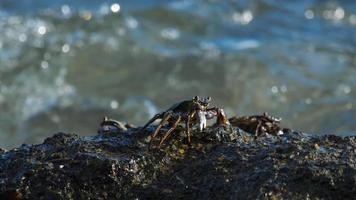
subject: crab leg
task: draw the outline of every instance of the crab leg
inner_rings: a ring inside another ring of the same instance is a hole
[[[177,120],[175,122],[171,128],[169,129],[161,140],[159,144],[159,148],[160,148],[163,142],[171,135],[172,131],[176,129],[177,126],[181,120],[181,116],[178,116]]]
[[[190,124],[191,118],[195,115],[196,111],[192,111],[192,112],[188,114],[186,124],[186,132],[188,140],[188,144],[191,144],[190,128]]]
[[[152,142],[157,135],[159,131],[162,127],[164,124],[165,123],[167,122],[172,115],[172,112],[166,112],[163,117],[157,128],[156,128],[154,133],[150,140],[149,145],[150,148]]]
[[[261,129],[260,131],[262,124],[261,122],[258,122],[258,126],[257,124],[255,132],[255,137],[259,136],[261,133]]]
[[[159,113],[157,114],[148,121],[141,129],[142,130],[146,129],[148,126],[156,120],[163,117],[164,115],[164,113]]]

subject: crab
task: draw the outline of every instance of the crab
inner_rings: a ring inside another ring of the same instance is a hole
[[[126,131],[129,129],[127,128],[134,128],[134,126],[130,124],[125,124],[122,122],[113,119],[107,118],[109,117],[105,116],[100,124],[98,131],[99,134],[103,134],[115,132]]]
[[[281,118],[277,118],[269,115],[269,114],[265,112],[261,115],[246,116],[240,117],[233,117],[229,119],[229,123],[230,122],[232,126],[234,126],[238,127],[243,130],[250,133],[253,133],[255,137],[256,137],[267,134],[279,135],[283,134],[283,132],[279,125]]]
[[[187,136],[188,144],[191,144],[191,130],[193,126],[199,123],[199,131],[201,131],[206,127],[207,123],[206,124],[207,119],[211,119],[217,116],[217,125],[228,125],[229,122],[223,110],[215,107],[209,108],[211,97],[201,98],[198,96],[196,96],[191,99],[182,101],[175,104],[166,110],[162,112],[157,114],[146,123],[140,130],[144,130],[151,124],[158,119],[161,120],[153,133],[149,142],[149,148],[151,148],[151,144],[157,136],[163,126],[167,123],[170,125],[169,129],[160,140],[158,147],[159,149],[163,143],[172,133],[178,126],[181,122],[185,122],[185,131]]]

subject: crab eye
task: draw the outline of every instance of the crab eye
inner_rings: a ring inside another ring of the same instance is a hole
[[[195,102],[199,101],[199,96],[195,96],[193,99],[194,103]]]
[[[212,98],[211,97],[207,97],[206,100],[207,102],[211,101]]]

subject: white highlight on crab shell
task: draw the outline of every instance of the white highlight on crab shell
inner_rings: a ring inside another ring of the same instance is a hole
[[[199,125],[199,130],[201,131],[205,128],[206,128],[207,121],[206,118],[206,112],[202,111],[198,111],[197,115],[198,113]]]

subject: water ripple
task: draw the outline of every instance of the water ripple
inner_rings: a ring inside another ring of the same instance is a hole
[[[133,1],[111,1],[25,0],[18,2],[6,0],[0,3],[0,109],[5,115],[0,115],[0,146],[11,147],[24,142],[36,142],[57,130],[66,131],[77,131],[81,134],[95,132],[96,124],[103,115],[141,125],[155,113],[182,99],[197,95],[213,96],[215,105],[225,108],[229,115],[243,115],[260,113],[266,111],[283,117],[285,125],[294,128],[317,133],[338,131],[342,134],[349,134],[356,128],[353,122],[355,111],[356,62],[354,54],[356,50],[356,3],[343,1],[235,1],[149,0],[144,4]]]

